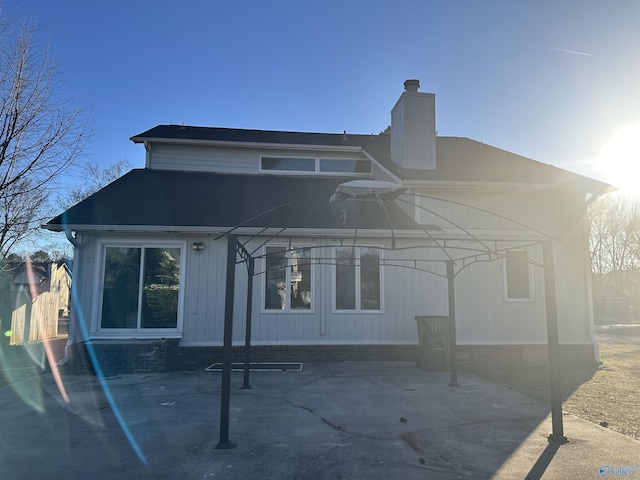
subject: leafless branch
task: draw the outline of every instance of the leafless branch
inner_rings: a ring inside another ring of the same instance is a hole
[[[91,134],[83,105],[76,105],[72,100],[61,97],[61,79],[56,64],[52,59],[48,48],[37,45],[33,39],[37,29],[34,25],[16,22],[10,19],[0,18],[0,216],[3,222],[0,226],[0,258],[5,257],[14,246],[36,230],[44,218],[49,191],[54,188],[61,174],[78,159]]]

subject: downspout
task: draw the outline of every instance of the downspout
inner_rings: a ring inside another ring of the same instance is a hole
[[[68,339],[65,346],[63,358],[56,362],[56,365],[61,366],[66,364],[69,358],[69,351],[73,336],[74,330],[74,324],[71,320],[71,312],[69,312]],[[75,253],[79,245],[79,244],[75,236],[75,232],[69,229],[65,229],[65,234],[67,239],[72,245],[74,249],[74,260],[75,258]],[[72,278],[71,285],[71,290],[70,295],[73,296],[74,284],[73,280],[73,276],[70,277]]]
[[[76,232],[69,229],[65,229],[65,233],[67,240],[71,243],[74,248],[77,248],[79,245],[76,239],[75,234]]]
[[[588,207],[600,197],[600,194],[594,194],[586,201],[583,222],[583,241],[585,248],[586,264],[589,267],[585,269],[585,311],[584,326],[587,334],[591,342],[593,350],[593,355],[596,365],[601,365],[602,361],[599,355],[599,346],[594,334],[594,315],[592,289],[592,276],[591,261],[589,249],[589,242],[590,234],[588,218]]]
[[[151,150],[151,145],[148,141],[144,141],[145,153],[145,168],[150,168]]]

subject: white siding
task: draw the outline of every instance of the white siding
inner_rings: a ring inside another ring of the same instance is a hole
[[[207,238],[194,238],[189,242],[198,241],[203,242],[204,248],[199,254],[190,249],[186,268],[185,317],[183,336],[183,342],[190,344],[211,344],[215,342],[221,343],[223,337],[226,267],[226,241],[215,241],[209,237]]]
[[[456,224],[486,240],[489,246],[497,245],[492,240],[505,240],[497,243],[499,249],[516,245],[510,239],[532,237],[538,234],[531,229],[549,232],[555,240],[554,247],[557,303],[560,341],[570,343],[589,343],[590,323],[586,278],[589,273],[583,222],[585,205],[584,198],[579,194],[566,189],[536,188],[532,189],[490,190],[436,190],[423,194],[454,201],[446,202],[424,198],[420,199],[421,210],[419,216],[422,223],[440,225],[445,231],[461,233]],[[505,301],[504,259],[492,263],[472,265],[464,269],[455,279],[457,330],[459,343],[547,343],[543,273],[541,266],[532,266],[532,301]],[[520,225],[505,219],[459,204],[467,204],[518,221]],[[542,262],[541,247],[533,249],[533,259]]]
[[[149,168],[153,169],[231,173],[259,173],[259,152],[237,149],[214,149],[204,146],[166,145],[162,144],[153,144],[150,153]]]
[[[96,240],[94,236],[88,234],[78,233],[76,240],[79,245],[74,251],[73,268],[72,291],[72,305],[70,313],[69,340],[72,343],[77,343],[89,340],[92,318],[95,265],[95,260]]]
[[[448,315],[447,285],[443,263],[425,262],[421,260],[446,258],[439,249],[420,249],[384,251],[385,264],[382,268],[383,311],[379,312],[334,312],[334,268],[331,261],[325,260],[313,267],[313,309],[309,312],[263,311],[264,274],[254,279],[252,340],[253,344],[330,344],[351,343],[372,344],[417,343],[415,315]],[[185,280],[182,345],[221,345],[223,340],[226,257],[226,240],[204,235],[153,234],[129,236],[109,232],[100,236],[82,234],[77,237],[81,245],[76,251],[74,285],[79,303],[74,310],[75,317],[84,319],[87,332],[95,332],[99,278],[99,263],[98,241],[121,238],[152,241],[183,240],[187,242],[186,260],[183,269]],[[509,344],[546,343],[546,331],[543,272],[540,267],[532,266],[532,301],[506,301],[505,296],[504,260],[499,259],[490,263],[477,263],[464,268],[455,278],[457,337],[460,344]],[[509,205],[502,194],[487,192],[461,192],[448,198],[478,204],[505,214],[510,212],[538,225],[547,215],[553,227],[566,230],[554,233],[561,243],[555,243],[556,279],[560,341],[568,343],[588,343],[590,326],[585,279],[588,274],[586,244],[578,232],[583,226],[574,214],[578,201],[567,196],[567,211],[536,213],[521,204]],[[236,266],[236,280],[234,302],[234,344],[244,343],[247,277],[245,264]],[[462,224],[470,223],[487,234],[486,222],[476,222],[475,214],[452,204],[438,206],[440,214],[450,216]],[[292,244],[316,245],[316,258],[331,259],[333,254],[330,240],[302,238],[291,240]],[[190,247],[194,241],[204,242],[204,250],[197,254]],[[423,220],[444,225],[443,220],[433,216],[424,215]],[[541,247],[532,247],[532,259],[541,260]],[[411,266],[428,267],[439,275],[418,271]],[[496,232],[493,236],[524,232],[521,227],[510,232]],[[250,251],[262,242],[255,241],[247,245]],[[256,261],[256,273],[262,272],[262,263]],[[398,240],[398,247],[409,246],[406,240]],[[367,241],[368,245],[381,245],[383,241]],[[73,339],[78,342],[82,337],[76,332]],[[518,193],[511,193],[511,200],[517,199]],[[426,239],[413,244],[427,244]],[[494,224],[503,227],[501,219]],[[541,207],[548,208],[544,200]]]
[[[255,174],[260,173],[260,155],[290,157],[351,159],[366,160],[365,156],[356,152],[316,151],[289,149],[271,149],[231,148],[211,147],[200,145],[187,145],[159,144],[153,143],[150,148],[149,155],[149,169],[213,172],[226,173],[244,173]]]
[[[456,229],[454,223],[467,229],[491,230],[489,229],[528,231],[532,229],[547,231],[563,231],[583,233],[580,229],[585,203],[584,197],[569,190],[545,188],[519,189],[443,189],[415,189],[420,223],[438,225],[445,229]],[[435,198],[420,198],[421,195]],[[514,219],[516,223],[506,219]]]
[[[460,344],[473,343],[485,344],[498,343],[546,343],[545,315],[542,268],[532,267],[532,283],[533,299],[529,301],[508,301],[505,297],[504,258],[490,263],[480,263],[469,265],[456,276],[455,281],[457,336]],[[533,252],[532,258],[540,259],[540,252]]]

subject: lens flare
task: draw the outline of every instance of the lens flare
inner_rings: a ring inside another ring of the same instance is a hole
[[[598,158],[598,168],[605,180],[619,188],[621,193],[629,196],[640,197],[640,124],[630,124],[618,130],[605,145]]]

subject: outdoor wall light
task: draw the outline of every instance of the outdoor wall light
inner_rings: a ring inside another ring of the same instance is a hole
[[[194,242],[192,246],[192,248],[196,253],[200,253],[203,249],[204,251],[204,246],[203,242]]]

